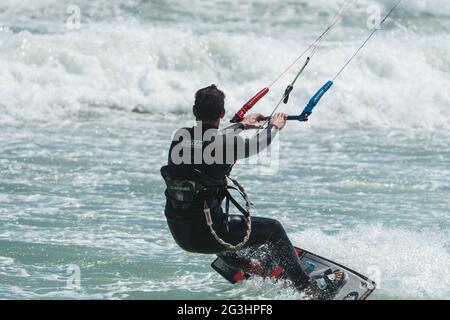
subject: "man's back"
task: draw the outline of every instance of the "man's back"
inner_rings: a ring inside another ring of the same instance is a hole
[[[227,162],[227,156],[232,151],[227,151],[227,146],[226,137],[218,135],[218,130],[212,125],[198,123],[198,125],[190,128],[183,128],[178,130],[175,134],[169,149],[168,166],[184,165],[184,167],[189,166],[214,179],[220,180],[225,178],[231,171],[235,162],[235,158],[234,154]],[[205,150],[211,145],[211,152]],[[221,150],[218,155],[219,148]]]

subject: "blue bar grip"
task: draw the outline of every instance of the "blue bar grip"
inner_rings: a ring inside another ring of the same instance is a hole
[[[293,121],[295,120],[300,121],[300,116],[298,115],[294,115],[296,116],[288,116],[287,121]]]
[[[300,121],[300,115],[290,115],[287,117],[287,121],[291,121],[295,120]],[[262,121],[268,121],[272,119],[272,117],[265,117],[258,120]]]
[[[294,116],[288,116],[287,121],[291,121],[295,120],[304,122],[308,121],[308,117],[311,115],[313,110],[317,105],[326,92],[334,85],[333,81],[328,81],[310,100],[302,113],[302,114]],[[272,117],[267,117],[262,120],[270,120],[271,118]]]
[[[308,117],[311,115],[313,110],[319,102],[323,96],[332,86],[333,85],[333,81],[328,81],[310,100],[304,110],[300,116],[298,120],[301,121],[308,121]]]
[[[306,107],[304,111],[310,113],[312,113],[313,110],[326,92],[332,87],[333,83],[333,81],[328,81],[310,100]]]

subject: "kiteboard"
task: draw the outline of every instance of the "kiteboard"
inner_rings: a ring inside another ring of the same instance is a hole
[[[338,286],[333,289],[332,294],[318,295],[322,297],[315,299],[334,300],[365,300],[373,293],[376,288],[376,283],[363,275],[348,268],[300,248],[295,248],[304,271],[308,276],[316,282],[318,289],[329,292],[333,273],[337,271],[343,271],[345,274],[344,280],[340,282]],[[218,257],[210,266],[226,279],[233,284],[247,280],[254,275],[249,271],[227,262],[224,258]],[[287,279],[283,269],[274,263],[264,266],[262,277],[274,280],[278,280]]]

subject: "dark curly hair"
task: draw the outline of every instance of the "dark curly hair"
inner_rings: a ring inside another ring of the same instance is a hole
[[[202,121],[214,121],[218,120],[225,111],[225,96],[224,92],[218,89],[216,85],[211,85],[196,92],[195,98],[195,103],[193,109],[194,114],[197,120]]]

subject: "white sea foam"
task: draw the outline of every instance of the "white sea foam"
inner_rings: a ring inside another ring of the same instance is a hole
[[[78,120],[80,113],[109,113],[113,110],[130,110],[139,107],[156,114],[189,113],[195,89],[216,82],[228,93],[228,108],[231,113],[277,74],[306,42],[299,45],[291,41],[279,42],[272,38],[262,39],[258,36],[228,35],[220,33],[201,35],[192,32],[160,27],[144,30],[138,25],[124,25],[107,30],[101,25],[95,25],[79,32],[62,35],[42,35],[4,30],[0,33],[2,58],[0,65],[3,71],[0,77],[1,122]],[[356,125],[391,128],[419,128],[423,130],[449,129],[450,125],[450,95],[445,86],[449,79],[449,41],[442,41],[449,35],[431,35],[427,38],[419,37],[413,33],[396,31],[379,35],[343,75],[318,107],[312,126],[329,126],[337,122],[344,128]],[[308,99],[337,69],[359,44],[359,40],[342,43],[328,43],[306,73],[286,110],[297,113]],[[274,88],[273,94],[258,106],[260,111],[269,112],[283,88],[282,84]],[[249,55],[241,49],[250,48]]]
[[[331,235],[324,233],[319,229],[310,229],[294,236],[295,242],[302,247],[315,253],[332,259],[371,277],[378,282],[378,290],[375,296],[382,297],[390,296],[390,298],[399,297],[414,299],[427,299],[431,298],[444,299],[449,298],[450,279],[444,272],[450,269],[449,236],[448,230],[428,231],[419,232],[415,231],[410,231],[405,228],[390,228],[379,225],[368,225],[352,229],[344,229],[336,234]]]
[[[292,39],[283,37],[278,40],[272,35],[214,30],[199,32],[194,28],[181,28],[172,22],[164,25],[126,19],[113,22],[87,22],[80,31],[66,31],[63,24],[60,34],[37,33],[33,30],[14,31],[19,26],[31,23],[17,18],[36,11],[56,21],[65,4],[50,0],[41,2],[26,1],[17,7],[6,1],[0,6],[9,17],[0,33],[0,66],[3,70],[0,76],[0,123],[13,123],[28,121],[78,121],[83,114],[107,114],[114,110],[130,111],[136,107],[158,114],[188,113],[196,89],[216,82],[228,93],[228,108],[230,114],[262,87],[267,84],[289,63],[314,35],[303,26]],[[343,75],[320,105],[312,127],[339,126],[346,128],[356,125],[391,128],[433,130],[450,128],[450,95],[444,84],[450,80],[450,36],[443,31],[425,36],[412,30],[390,27],[390,31],[380,32]],[[331,77],[361,42],[368,31],[359,19],[352,29],[345,29],[348,36],[337,31],[324,46],[299,83],[287,111],[298,112],[316,90]],[[402,10],[402,23],[412,16],[409,12],[447,13],[449,4],[445,1],[406,1]],[[268,112],[277,100],[289,78],[285,78],[260,105],[257,110]],[[314,13],[314,7],[332,11],[342,2],[317,1],[310,5],[298,3]],[[101,13],[103,7],[110,8],[104,1],[81,3],[81,7],[89,8],[90,16]],[[139,1],[125,1],[116,6],[116,13],[126,17],[131,8],[138,7]],[[180,3],[180,10],[197,10],[187,6]],[[50,25],[61,24],[54,21],[46,21]],[[361,1],[361,7],[371,2]],[[157,9],[144,6],[142,10]],[[168,15],[173,7],[167,8]]]

